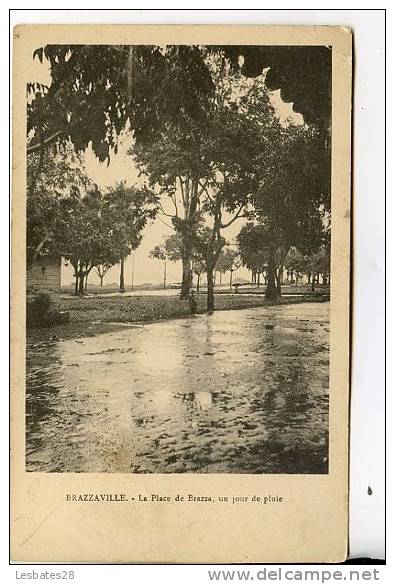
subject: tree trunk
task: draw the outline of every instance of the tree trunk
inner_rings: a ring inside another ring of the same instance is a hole
[[[260,286],[260,272],[258,271],[256,275],[256,284],[259,289]]]
[[[314,292],[315,292],[315,276],[314,272],[311,276],[311,291]]]
[[[124,257],[122,257],[120,261],[120,283],[119,290],[122,294],[123,293],[125,292],[124,275]]]
[[[197,293],[199,293],[200,289],[200,274],[197,274]]]
[[[208,268],[207,271],[207,309],[208,313],[210,313],[214,312],[214,287],[213,268]]]
[[[74,267],[74,274],[75,280],[74,289],[74,293],[77,297],[78,293],[78,268],[76,267]]]
[[[188,201],[184,206],[185,214],[185,224],[183,229],[179,231],[182,241],[182,250],[181,254],[182,260],[182,278],[180,298],[186,300],[189,296],[189,291],[192,286],[192,279],[193,275],[191,263],[192,255],[192,242],[198,226],[197,209],[199,199],[198,195],[199,183],[199,179],[190,179],[188,187],[188,191],[189,193],[187,197]]]
[[[268,266],[267,271],[267,285],[265,293],[265,298],[272,300],[278,300],[278,290],[276,284],[276,267],[273,258],[269,258]]]
[[[80,271],[79,274],[79,278],[78,276],[79,281],[78,290],[78,294],[79,296],[83,296],[84,295],[85,281],[85,275],[83,271]]]
[[[231,291],[232,289],[232,284],[233,276],[233,272],[234,271],[230,270],[230,274],[229,285]]]
[[[163,285],[163,289],[166,290],[166,286],[167,272],[167,262],[165,257],[164,264],[164,268]]]
[[[99,278],[100,276],[100,286],[103,287],[103,285],[104,275],[100,275]]]
[[[277,280],[276,285],[277,289],[278,297],[281,297],[281,281],[280,270],[278,270],[276,280]]]
[[[180,297],[182,299],[188,299],[189,292],[191,285],[191,262],[189,253],[185,253],[182,257],[182,279]]]
[[[222,283],[222,271],[220,271],[219,274],[219,284],[221,287]]]

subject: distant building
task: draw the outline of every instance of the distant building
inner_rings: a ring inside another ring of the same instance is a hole
[[[59,324],[68,324],[70,321],[70,312],[62,310],[60,294],[61,288],[61,257],[47,256],[49,257],[40,257],[28,266],[26,273],[26,321],[27,327],[34,327],[51,326]]]
[[[26,278],[26,288],[27,294],[32,294],[42,292],[52,294],[59,295],[61,284],[61,257],[48,256],[50,257],[40,257],[36,259],[32,265],[28,266]]]

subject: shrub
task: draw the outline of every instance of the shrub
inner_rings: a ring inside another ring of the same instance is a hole
[[[70,323],[70,312],[58,310],[57,302],[53,300],[50,294],[41,292],[34,295],[28,295],[27,299],[26,316],[26,323],[27,327],[37,328],[40,327],[48,327]]]
[[[27,305],[26,320],[28,326],[46,326],[52,319],[52,301],[50,295],[46,293],[39,293],[27,299]]]

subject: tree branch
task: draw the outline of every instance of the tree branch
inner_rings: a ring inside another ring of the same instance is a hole
[[[186,219],[189,219],[190,215],[191,200],[190,191],[191,190],[190,179],[186,179],[185,188],[185,203],[186,215]]]
[[[176,198],[175,194],[171,194],[169,195],[174,205],[175,211],[175,216],[178,217],[178,210]]]
[[[174,227],[170,225],[163,220],[159,217],[158,216],[158,220],[162,223],[168,227],[173,231],[174,231]]]
[[[229,226],[240,217],[244,207],[244,204],[242,204],[238,210],[235,215],[229,222],[225,224],[221,224],[221,228],[225,228]]]
[[[51,143],[55,141],[61,134],[65,133],[65,129],[56,132],[44,140],[39,142],[36,144],[27,147],[27,153],[30,154]]]
[[[181,177],[181,176],[178,177],[179,179],[181,191],[182,201],[185,210],[186,206],[185,197],[184,191],[183,184]]]
[[[198,191],[197,195],[198,199],[202,193],[207,189],[207,182],[206,185],[203,185],[199,180],[198,183],[201,188],[201,189],[202,190]]]
[[[203,186],[199,181],[199,185],[202,187],[200,192],[199,195],[199,197],[202,192],[205,192],[206,195],[210,202],[210,203],[214,205],[214,201],[210,194],[209,193],[207,187],[207,185]]]
[[[160,201],[159,206],[161,210],[161,213],[165,216],[170,218],[174,218],[174,215],[166,213],[163,209],[162,203]]]

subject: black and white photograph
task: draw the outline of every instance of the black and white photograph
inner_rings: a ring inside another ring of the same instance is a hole
[[[32,53],[26,97],[26,362],[25,468],[28,473],[238,474],[325,475],[330,471],[329,441],[330,367],[332,52],[328,45],[132,44],[38,44]]]

